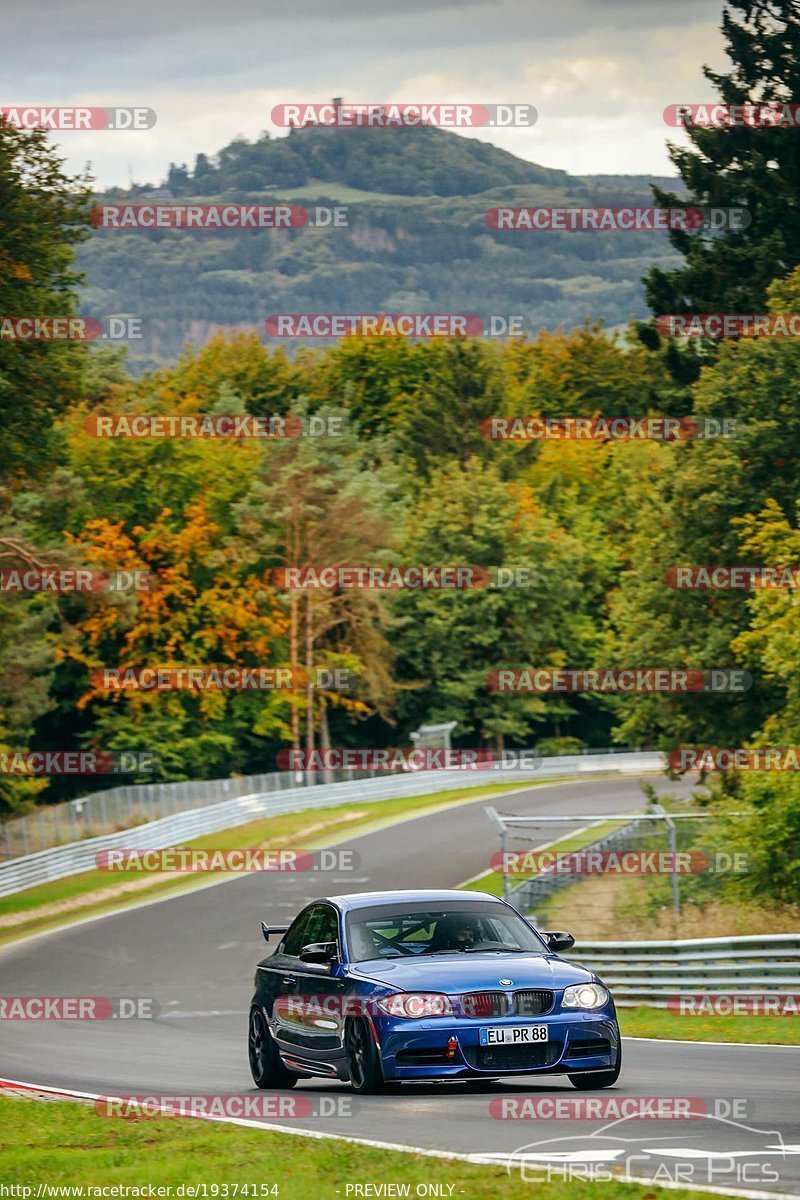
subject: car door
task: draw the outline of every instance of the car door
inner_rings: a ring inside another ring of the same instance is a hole
[[[338,911],[333,905],[321,902],[311,906],[308,922],[302,930],[303,945],[324,942],[336,944],[338,960],[331,964],[306,963],[298,959],[295,972],[297,980],[297,995],[301,1002],[298,1007],[302,1010],[296,1028],[300,1045],[309,1058],[324,1057],[327,1052],[341,1048],[343,1041],[343,1010],[346,987],[345,972],[341,964],[341,943]]]
[[[299,1022],[301,1002],[298,992],[299,981],[296,969],[299,965],[299,951],[308,943],[305,933],[314,906],[309,906],[299,913],[284,936],[275,953],[261,964],[259,969],[263,974],[262,993],[274,1036],[280,1043],[298,1046]]]

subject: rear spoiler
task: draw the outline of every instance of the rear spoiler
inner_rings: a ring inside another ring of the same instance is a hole
[[[261,927],[265,942],[269,942],[271,934],[283,934],[287,932],[290,927],[287,925],[277,925],[269,926],[262,921]]]

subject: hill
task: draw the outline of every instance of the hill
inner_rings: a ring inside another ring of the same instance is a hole
[[[265,186],[300,187],[313,182],[341,183],[366,191],[390,194],[456,196],[481,192],[491,185],[564,183],[567,173],[530,164],[490,144],[461,137],[437,128],[417,127],[344,129],[308,127],[291,131],[286,137],[273,138],[267,133],[254,143],[237,138],[220,152],[214,164],[201,154],[192,173],[185,167],[172,164],[165,184],[176,196],[228,190],[244,193],[262,190]]]
[[[675,257],[665,235],[651,232],[617,233],[500,232],[486,226],[485,210],[498,205],[651,205],[651,178],[640,176],[574,176],[524,161],[487,143],[431,128],[369,129],[302,128],[283,138],[235,139],[213,159],[199,154],[193,169],[172,163],[163,184],[112,190],[98,200],[223,202],[295,202],[303,206],[347,204],[347,227],[280,230],[129,231],[99,230],[81,250],[81,265],[87,276],[83,310],[88,315],[131,314],[143,318],[144,340],[131,343],[131,361],[137,371],[174,357],[186,341],[203,342],[221,327],[261,327],[269,314],[284,312],[458,312],[521,317],[526,334],[602,318],[611,328],[647,314],[640,278],[649,264],[670,265]]]

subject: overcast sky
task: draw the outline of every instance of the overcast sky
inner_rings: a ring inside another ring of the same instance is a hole
[[[540,116],[533,130],[479,131],[473,134],[535,162],[577,173],[672,174],[664,139],[682,137],[662,123],[666,105],[715,98],[700,69],[705,61],[718,68],[726,63],[719,26],[723,0],[387,0],[147,0],[116,6],[104,0],[28,0],[4,8],[0,49],[1,104],[140,105],[156,110],[158,123],[150,131],[64,133],[57,136],[69,166],[77,171],[88,163],[100,186],[127,185],[130,170],[136,183],[161,181],[171,160],[192,165],[197,152],[213,153],[239,134],[250,139],[269,129],[271,107],[282,102],[320,102],[339,95],[350,101],[532,103]]]

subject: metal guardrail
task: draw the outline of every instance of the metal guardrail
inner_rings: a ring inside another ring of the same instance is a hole
[[[663,768],[664,760],[660,753],[631,753],[579,755],[543,759],[538,768],[529,770],[493,768],[480,772],[484,777],[477,781],[472,769],[430,771],[303,787],[285,787],[269,792],[256,792],[141,824],[135,828],[65,844],[0,863],[0,896],[10,895],[40,884],[93,869],[98,852],[118,848],[162,849],[227,828],[238,826],[264,817],[352,803],[368,803],[468,786],[505,783],[511,788],[528,780],[598,771],[655,771]]]
[[[795,934],[751,935],[670,941],[580,942],[565,956],[594,970],[612,990],[616,1002],[623,1007],[639,1004],[666,1008],[669,998],[685,993],[735,993],[739,995],[773,993],[777,995],[800,994],[800,933]]]
[[[293,786],[317,786],[321,776],[311,773],[304,777],[302,772],[267,772],[259,774],[208,780],[191,780],[171,783],[133,784],[104,788],[58,804],[44,804],[28,814],[0,822],[0,861],[25,856],[48,848],[137,826],[169,816],[256,793],[280,791]],[[554,760],[564,764],[569,773],[587,768],[580,765],[601,755],[623,756],[631,752],[615,748],[600,750],[583,749],[579,754],[559,755]],[[386,775],[377,770],[343,769],[329,772],[320,780],[324,783],[346,782]],[[525,750],[526,756],[537,753]]]
[[[133,784],[102,789],[63,803],[42,806],[27,814],[0,823],[0,860],[20,857],[48,848],[137,826],[165,817],[256,793],[282,790],[293,786],[296,782],[294,774],[288,771],[210,780],[193,780],[169,783]],[[352,774],[336,778],[352,778]]]

